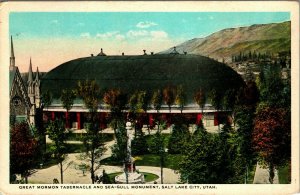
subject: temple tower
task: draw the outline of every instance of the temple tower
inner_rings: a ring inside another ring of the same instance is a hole
[[[10,61],[10,65],[9,69],[12,70],[15,68],[15,60],[14,51],[13,44],[12,35],[11,38],[11,52]]]
[[[37,66],[36,74],[34,82],[34,90],[35,104],[36,108],[40,108],[40,103],[41,105],[40,98],[40,79],[38,67]]]
[[[31,106],[29,116],[29,121],[31,124],[35,124],[35,119],[34,121],[35,115],[36,106],[35,103],[35,82],[33,80],[32,66],[31,57],[30,60],[28,75],[27,87],[28,91],[28,96],[30,100]]]

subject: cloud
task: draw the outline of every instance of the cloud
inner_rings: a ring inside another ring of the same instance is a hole
[[[110,31],[112,32],[101,33],[97,33],[96,36],[97,38],[108,39],[113,37],[118,34],[119,34],[119,31]]]
[[[57,20],[53,20],[49,23],[54,24],[59,24],[59,21]]]
[[[148,27],[159,25],[153,22],[146,21],[144,22],[139,22],[136,26],[136,27],[141,28],[150,28]]]
[[[112,32],[98,33],[96,34],[96,38],[99,38],[103,40],[110,40],[115,39],[113,40],[121,41],[125,40],[125,35],[120,34],[120,32],[118,31],[110,31]]]
[[[210,16],[209,19],[212,20],[215,18],[212,16]]]
[[[164,31],[151,31],[150,34],[153,39],[163,39],[168,38],[168,34]]]
[[[121,41],[125,40],[125,36],[120,34],[117,34],[115,37],[116,40]]]
[[[154,40],[160,39],[160,40],[169,38],[168,37],[168,33],[164,31],[160,30],[156,31],[138,30],[131,30],[126,33],[127,38],[133,39],[144,40]]]
[[[197,20],[202,20],[202,17],[197,17]]]
[[[81,33],[80,36],[81,37],[86,38],[90,38],[90,33],[88,32],[83,32],[85,33]]]
[[[149,32],[145,30],[131,30],[129,31],[128,31],[126,35],[128,36],[126,37],[132,38],[141,37],[148,36],[149,34]]]

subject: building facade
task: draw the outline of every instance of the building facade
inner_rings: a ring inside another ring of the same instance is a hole
[[[123,53],[119,56],[109,56],[104,54],[102,48],[99,54],[84,58],[75,59],[60,65],[50,71],[42,78],[37,67],[35,74],[32,70],[32,62],[30,58],[28,74],[27,78],[22,78],[18,68],[15,63],[14,51],[12,37],[11,39],[10,76],[9,91],[10,89],[10,108],[11,124],[20,121],[26,121],[31,125],[36,125],[36,116],[38,110],[43,110],[43,121],[59,119],[60,118],[66,121],[66,128],[83,129],[87,121],[88,109],[86,109],[82,100],[78,98],[75,99],[72,108],[67,113],[60,99],[63,89],[75,90],[79,81],[95,80],[103,92],[112,89],[120,89],[127,94],[128,97],[137,91],[146,91],[152,94],[155,90],[159,89],[163,90],[166,86],[183,86],[186,94],[186,102],[182,110],[175,103],[169,111],[169,107],[164,103],[159,111],[155,110],[153,105],[149,104],[146,112],[141,112],[138,114],[140,123],[153,128],[158,117],[166,121],[169,127],[173,122],[174,116],[179,115],[184,115],[187,119],[189,124],[199,124],[202,122],[206,129],[212,129],[219,125],[220,121],[228,120],[227,111],[215,110],[212,105],[207,102],[202,110],[194,101],[194,93],[199,89],[206,91],[206,96],[213,89],[214,89],[224,94],[227,89],[238,89],[244,84],[242,78],[234,71],[224,64],[202,56],[177,53],[176,48],[169,54],[155,54],[147,55],[146,51],[141,55],[131,56],[127,56]],[[102,102],[98,107],[99,128],[106,128],[109,122],[110,108]],[[52,98],[51,104],[45,108],[43,105],[42,94],[48,92]],[[129,109],[123,110],[124,118],[128,116]]]
[[[139,112],[140,122],[144,125],[155,126],[155,121],[159,117],[166,121],[168,125],[172,125],[174,116],[183,114],[187,119],[189,124],[198,124],[202,121],[205,128],[209,129],[218,128],[220,120],[227,120],[227,111],[216,110],[207,102],[203,110],[194,102],[194,93],[199,89],[203,89],[208,95],[211,90],[214,89],[224,94],[227,89],[238,89],[244,84],[242,78],[234,71],[223,63],[218,62],[206,57],[184,53],[180,55],[174,47],[174,51],[169,54],[148,54],[144,51],[143,55],[127,56],[123,53],[119,56],[111,56],[104,54],[103,50],[97,55],[92,55],[88,57],[71,60],[58,66],[47,73],[42,79],[42,93],[47,91],[51,93],[53,98],[52,102],[48,107],[44,108],[44,120],[53,120],[58,117],[66,120],[66,128],[82,129],[87,121],[88,111],[85,107],[83,102],[80,98],[75,99],[74,103],[71,109],[67,113],[60,99],[61,93],[63,89],[75,90],[79,81],[95,80],[103,93],[108,90],[113,89],[119,89],[126,93],[128,97],[137,91],[146,91],[151,94],[158,89],[162,90],[169,85],[175,87],[182,85],[186,94],[186,103],[181,113],[180,107],[173,103],[171,111],[165,103],[159,111],[154,109],[153,105],[149,104],[146,112]],[[106,128],[109,121],[110,110],[108,106],[103,103],[98,105],[99,128]],[[124,120],[128,116],[129,109],[123,110]]]
[[[11,36],[11,52],[9,70],[9,81],[10,103],[10,124],[12,125],[17,122],[21,122],[23,121],[27,122],[30,126],[35,126],[35,117],[37,108],[40,108],[41,104],[40,97],[41,92],[40,89],[40,78],[38,68],[34,75],[32,69],[32,65],[31,58],[29,63],[28,80],[24,80],[21,75],[18,68],[15,63],[15,57],[14,53],[13,40]]]

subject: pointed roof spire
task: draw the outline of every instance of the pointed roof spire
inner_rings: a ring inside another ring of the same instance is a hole
[[[33,79],[32,67],[31,56],[30,58],[30,62],[28,74],[28,83],[30,83],[34,80]]]
[[[13,42],[12,35],[11,37],[11,57],[15,58],[13,57],[15,57],[14,54]]]
[[[173,50],[170,54],[175,54],[173,55],[180,54],[176,51],[176,47],[174,45]]]
[[[13,42],[12,35],[11,37],[11,49],[10,64],[10,70],[13,70],[15,66],[15,58],[14,53]]]
[[[39,81],[39,72],[38,67],[37,67],[35,79],[37,81]]]
[[[101,50],[99,54],[96,56],[106,56],[105,52],[104,54],[102,47]]]

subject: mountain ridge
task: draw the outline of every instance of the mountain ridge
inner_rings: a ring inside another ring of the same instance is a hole
[[[291,42],[291,28],[290,21],[286,21],[281,23],[259,24],[255,24],[248,26],[239,27],[235,28],[227,28],[213,33],[203,38],[194,38],[186,41],[176,46],[176,50],[180,53],[187,52],[187,53],[196,54],[207,56],[218,60],[219,61],[223,60],[226,62],[230,62],[233,55],[237,55],[241,52],[245,52],[254,51],[264,53],[276,53],[284,51],[289,51]],[[169,53],[173,51],[173,47],[166,50],[159,53]]]

